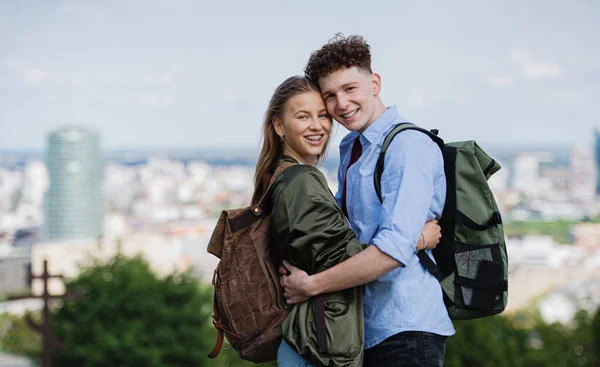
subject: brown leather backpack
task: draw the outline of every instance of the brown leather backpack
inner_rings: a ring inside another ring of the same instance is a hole
[[[266,190],[258,204],[242,209],[223,210],[208,245],[208,252],[218,257],[220,261],[213,275],[214,297],[214,306],[213,323],[218,332],[216,345],[208,357],[215,358],[219,353],[222,347],[224,335],[240,358],[258,363],[276,360],[278,347],[281,341],[281,326],[287,315],[286,303],[279,280],[278,268],[271,260],[269,234],[269,208],[262,207],[272,185],[281,171],[295,164],[287,163],[279,166],[273,175]]]

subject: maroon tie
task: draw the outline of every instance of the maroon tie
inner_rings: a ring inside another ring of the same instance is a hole
[[[360,142],[360,136],[354,140],[354,142],[351,153],[350,162],[346,171],[346,178],[344,181],[344,185],[342,195],[342,209],[344,214],[348,217],[346,202],[347,173],[349,169],[360,157],[362,153],[362,146]]]

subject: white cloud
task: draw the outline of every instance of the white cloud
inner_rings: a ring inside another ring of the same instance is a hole
[[[553,79],[561,77],[562,73],[562,69],[560,65],[556,63],[537,60],[533,57],[530,51],[525,49],[514,49],[511,53],[512,62],[519,67],[522,75],[526,78],[534,79],[549,78],[553,78]]]
[[[523,65],[531,62],[532,58],[529,50],[523,49],[513,49],[511,53],[511,58],[513,62],[514,63],[518,65]]]
[[[31,85],[39,85],[48,82],[76,87],[81,87],[84,83],[80,78],[72,77],[63,73],[44,70],[41,68],[33,66],[27,59],[19,57],[15,57],[6,60],[4,64],[11,71],[21,80],[26,84]]]
[[[513,84],[513,76],[511,75],[489,75],[487,78],[488,84],[493,87],[505,87],[512,86]]]
[[[558,78],[562,75],[561,68],[558,64],[544,63],[539,63],[525,66],[523,72],[525,77],[530,78],[538,79],[547,77],[550,78]]]
[[[47,80],[48,76],[48,73],[42,70],[38,69],[27,69],[23,75],[23,78],[26,84],[40,84]]]
[[[26,59],[18,57],[14,57],[7,60],[6,60],[5,64],[8,69],[15,70],[20,70],[26,67],[28,63]]]

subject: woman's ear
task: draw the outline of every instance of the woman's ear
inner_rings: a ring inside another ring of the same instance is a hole
[[[279,137],[283,138],[284,134],[283,123],[280,119],[275,118],[273,119],[272,120],[272,124],[275,131],[279,136]]]

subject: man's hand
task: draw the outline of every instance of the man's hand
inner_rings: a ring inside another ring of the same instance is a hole
[[[302,270],[293,266],[288,261],[283,261],[283,265],[279,267],[279,272],[282,274],[280,282],[282,287],[284,288],[284,296],[288,304],[296,304],[304,302],[313,296],[310,291],[312,282],[312,277]]]
[[[423,239],[419,238],[419,249],[435,249],[439,243],[441,236],[441,228],[438,223],[438,220],[431,220],[426,223],[423,229],[422,233],[426,243],[421,243]]]

